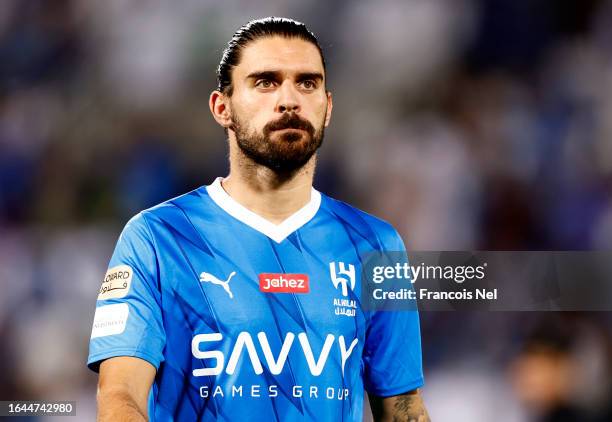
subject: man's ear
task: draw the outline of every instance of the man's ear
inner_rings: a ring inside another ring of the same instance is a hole
[[[209,100],[209,107],[214,119],[223,127],[227,129],[231,126],[232,121],[231,117],[231,113],[229,105],[229,97],[218,90],[214,90],[210,95]]]
[[[327,110],[324,124],[326,128],[329,124],[331,119],[331,115],[333,106],[332,95],[330,91],[326,91],[327,99]]]

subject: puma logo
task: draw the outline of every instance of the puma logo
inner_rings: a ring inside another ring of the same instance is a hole
[[[231,299],[233,299],[233,295],[231,291],[229,286],[229,282],[236,273],[234,270],[225,281],[219,279],[215,276],[211,274],[204,272],[200,273],[200,282],[210,282],[210,283],[222,286],[223,288],[228,294]]]

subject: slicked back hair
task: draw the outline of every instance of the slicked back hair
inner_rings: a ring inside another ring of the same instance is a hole
[[[315,35],[302,23],[291,19],[279,17],[269,17],[261,19],[252,20],[241,27],[235,32],[224,51],[221,60],[217,69],[217,89],[227,95],[232,96],[233,88],[231,76],[233,68],[237,66],[241,59],[242,50],[250,43],[262,38],[274,36],[279,36],[287,38],[298,38],[310,42],[317,47],[320,54],[324,70],[326,65],[322,50]]]

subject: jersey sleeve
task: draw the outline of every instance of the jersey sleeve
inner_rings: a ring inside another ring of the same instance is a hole
[[[166,342],[161,310],[161,299],[157,267],[157,259],[153,240],[143,214],[140,213],[129,221],[120,236],[111,259],[97,299],[89,347],[88,367],[98,373],[100,363],[106,359],[118,356],[129,356],[141,358],[149,362],[158,369],[163,359],[163,350]]]
[[[364,369],[364,385],[367,392],[376,396],[385,397],[401,394],[421,387],[424,383],[422,364],[419,315],[417,310],[373,311],[370,315],[366,336],[363,355]],[[389,251],[401,251],[405,253],[405,248],[401,238],[393,228],[393,234],[385,244],[385,249]]]

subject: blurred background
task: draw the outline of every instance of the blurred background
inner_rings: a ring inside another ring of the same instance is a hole
[[[227,172],[226,140],[208,112],[207,97],[216,84],[214,72],[226,42],[240,25],[251,19],[271,15],[292,17],[306,23],[319,37],[328,61],[328,87],[334,94],[334,115],[321,152],[315,187],[389,221],[401,232],[409,250],[573,250],[612,249],[612,0],[502,0],[256,1],[3,0],[0,4],[0,399],[78,400],[76,420],[95,420],[95,376],[85,366],[96,295],[117,237],[125,222],[140,210],[204,184]],[[612,421],[612,317],[609,313],[425,312],[421,315],[426,386],[423,393],[433,421]]]

